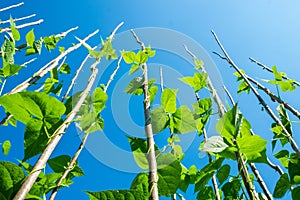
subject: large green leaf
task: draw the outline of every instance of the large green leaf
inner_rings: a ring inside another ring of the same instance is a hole
[[[26,160],[42,152],[44,148],[47,144],[49,140],[47,133],[45,131],[46,128],[41,120],[35,119],[31,119],[27,124],[25,129],[24,140],[24,159]]]
[[[107,94],[100,88],[96,88],[93,92],[91,98],[94,110],[95,113],[99,113],[100,112],[105,108],[105,104],[108,98]]]
[[[262,139],[260,136],[256,135],[252,136],[248,136],[238,137],[236,141],[240,153],[241,153],[245,156],[247,161],[252,162],[253,162],[259,158],[265,157],[264,162],[267,162],[265,153],[267,141]]]
[[[286,174],[281,175],[281,176],[277,182],[273,193],[274,198],[280,198],[284,196],[288,189],[289,190],[291,186],[289,179],[288,174],[284,173]]]
[[[216,175],[218,179],[220,184],[223,184],[224,182],[228,177],[230,173],[230,165],[226,164],[224,165],[218,170],[217,175]]]
[[[217,170],[219,169],[222,164],[222,163],[224,160],[224,158],[219,158],[215,160],[208,164],[199,171],[197,172],[195,184],[194,192],[197,192],[204,189],[205,186],[212,177]]]
[[[162,92],[161,101],[162,106],[167,113],[171,113],[171,114],[176,112],[176,94],[178,90],[176,89],[171,89],[167,88]]]
[[[99,131],[103,130],[104,126],[104,121],[101,117],[100,114],[94,113],[96,112],[90,112],[86,113],[78,119],[80,120],[79,125],[79,126],[82,132],[87,133],[92,133],[99,130]]]
[[[300,186],[297,187],[292,190],[292,199],[294,200],[298,200],[300,195]]]
[[[9,64],[13,65],[14,63],[15,46],[15,45],[14,41],[12,41],[7,37],[5,35],[5,39],[3,45],[1,47],[2,56],[3,66],[4,67]]]
[[[198,192],[196,199],[199,200],[210,200],[215,199],[215,195],[212,187],[210,186],[205,186],[203,189]]]
[[[194,89],[194,92],[198,92],[201,89],[205,87],[206,87],[207,83],[207,75],[206,73],[202,73],[196,72],[193,77],[189,76],[178,79],[190,86]]]
[[[290,179],[290,182],[293,184],[297,183],[300,180],[296,180],[299,178],[300,174],[300,162],[299,158],[295,157],[294,159],[294,154],[291,154],[290,156],[290,160],[288,166],[288,171]]]
[[[148,147],[147,142],[145,139],[135,138],[127,136],[127,137],[129,141],[134,158],[138,166],[143,169],[148,169],[148,162],[147,157]]]
[[[21,69],[25,67],[23,66],[12,64],[8,64],[4,66],[2,67],[4,68],[0,69],[1,76],[3,76],[5,78],[15,75],[17,75],[20,69],[21,71]]]
[[[21,183],[21,182],[25,176],[23,170],[18,166],[10,162],[2,161],[0,163],[0,175],[1,173],[0,180],[0,197],[5,197],[5,199],[11,199],[11,198],[13,195],[18,189]]]
[[[130,189],[133,190],[135,190],[135,198],[137,199],[141,199],[148,200],[149,196],[149,188],[148,174],[144,173],[139,173],[132,182],[131,185]]]
[[[196,126],[193,114],[190,109],[186,106],[180,106],[172,116],[171,118],[173,121],[173,126],[172,128],[170,123],[170,127],[172,131],[175,133],[183,134],[186,133],[193,131],[195,131],[197,127]]]
[[[239,192],[241,188],[241,184],[239,179],[236,178],[232,180],[231,181],[226,183],[222,188],[223,194],[224,194],[224,198],[225,200],[240,199],[238,198],[239,196]]]
[[[173,194],[175,194],[178,188],[179,188],[179,184],[181,177],[181,172],[182,168],[180,163],[176,158],[175,156],[170,153],[166,153],[168,154],[161,154],[157,157],[158,173],[158,177],[159,177],[158,181],[158,185],[159,195],[162,196],[168,197]]]
[[[160,132],[167,127],[168,124],[167,124],[169,117],[168,115],[162,107],[158,107],[151,111],[151,120],[153,133],[155,134]]]
[[[224,141],[222,137],[220,136],[213,136],[209,138],[204,142],[204,144],[200,146],[200,150],[210,153],[217,153],[221,152],[227,148],[228,146]]]
[[[209,98],[204,98],[206,99],[202,99],[192,105],[193,107],[193,112],[195,121],[196,119],[196,124],[198,132],[199,136],[200,135],[203,133],[205,126],[207,123],[210,116],[212,112],[212,100]]]
[[[49,160],[48,159],[48,163],[52,170],[56,173],[63,173],[67,168],[71,160],[71,157],[67,155],[63,155],[56,157]],[[69,177],[72,178],[75,176],[84,176],[84,173],[82,169],[78,166],[78,162],[76,160],[76,162],[69,174]]]
[[[135,59],[136,60],[134,60],[136,64],[140,65],[141,64],[146,63],[148,59],[148,55],[144,52],[142,51],[140,51],[136,54]]]
[[[136,55],[135,52],[127,51],[123,51],[122,54],[123,60],[124,58],[125,63],[130,64],[134,62],[135,60]]]
[[[22,93],[17,93],[0,97],[0,104],[5,108],[7,112],[11,113],[16,119],[26,124],[31,118],[33,116],[40,120],[44,120],[48,122],[52,122],[54,118],[57,122],[65,111],[65,107],[60,101],[55,98],[43,93],[33,92],[20,92]]]
[[[27,33],[25,38],[26,38],[27,45],[31,47],[32,47],[35,40],[35,38],[34,29],[31,30]]]
[[[289,160],[289,151],[287,150],[282,150],[280,151],[275,154],[274,153],[274,157],[276,157],[281,163],[285,168],[288,168]]]

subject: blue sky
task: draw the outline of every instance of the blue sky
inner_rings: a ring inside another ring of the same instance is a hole
[[[235,91],[237,84],[227,63],[211,53],[214,51],[221,52],[209,30],[213,29],[217,34],[233,60],[250,75],[256,78],[268,78],[272,77],[248,61],[248,57],[252,57],[270,66],[276,65],[280,71],[285,71],[292,78],[299,80],[299,63],[298,59],[300,50],[300,27],[299,23],[300,17],[300,1],[289,1],[269,0],[241,1],[235,0],[223,1],[169,0],[161,1],[155,0],[143,2],[134,0],[120,1],[113,0],[109,1],[95,1],[90,0],[80,1],[26,1],[24,6],[11,10],[12,17],[20,17],[34,13],[38,14],[35,19],[43,18],[45,22],[35,28],[36,34],[42,36],[61,32],[75,26],[79,26],[78,30],[69,35],[65,40],[66,45],[76,41],[73,36],[83,37],[96,29],[100,29],[101,36],[106,38],[120,21],[126,22],[118,32],[126,31],[132,28],[157,27],[172,29],[188,36],[198,42],[209,54],[218,68],[224,83],[232,93],[234,98],[240,103],[241,110],[253,125],[253,129],[265,139],[270,139],[272,134],[269,130],[271,122],[258,104],[255,98],[251,95],[237,95]],[[79,159],[79,164],[85,172],[86,176],[75,179],[75,183],[68,188],[59,192],[57,199],[88,199],[83,190],[97,191],[107,189],[117,189],[128,188],[135,174],[123,172],[107,166],[96,159],[85,149]],[[110,108],[104,111],[103,116],[107,115],[105,129],[113,133],[108,138],[114,145],[126,150],[128,146],[124,132],[121,128],[117,127],[110,115]],[[59,155],[66,151],[72,156],[80,141],[75,127],[71,127],[69,134],[64,137],[54,155]],[[22,149],[20,141],[21,133],[24,127],[20,125],[19,129],[8,129],[13,131],[12,136],[6,133],[0,134],[0,140],[11,138],[18,140],[7,158],[0,154],[0,159],[8,159],[13,160],[19,157]],[[200,141],[196,140],[190,148],[184,162],[188,165],[192,163],[202,163],[207,161],[202,154],[198,154],[197,149]],[[135,123],[142,125],[142,109],[135,106],[141,102],[141,98],[132,98],[129,105],[134,112],[132,117]],[[76,54],[68,56],[68,63],[72,66],[78,66],[83,58],[85,52],[83,48]],[[187,63],[171,58],[167,61],[168,55],[164,58],[157,58],[154,62],[172,66],[179,64],[186,65]],[[293,95],[285,94],[289,102],[299,108],[298,99],[294,97],[299,94],[299,88]],[[266,181],[271,184],[270,190],[273,191],[274,179],[265,174]],[[14,0],[12,1],[1,1],[0,7],[19,2]],[[100,41],[98,36],[90,40],[90,44],[97,45]],[[21,75],[27,77],[33,73],[35,69],[31,69]],[[126,73],[126,69],[122,69],[116,78],[121,78]],[[1,19],[6,19],[10,11],[1,14]],[[160,142],[165,137],[159,135],[156,139]],[[12,85],[22,79],[10,80]],[[184,73],[191,75],[192,71],[185,69]],[[110,94],[117,85],[113,82]],[[56,52],[51,52],[48,57],[54,57]],[[295,133],[300,128],[295,125],[294,129]],[[103,148],[107,156],[113,156]],[[264,166],[259,165],[265,171],[269,169]],[[107,76],[103,75],[103,81],[107,80]],[[186,199],[194,199],[190,195]],[[44,64],[40,60],[37,64]],[[113,155],[117,158],[122,159],[117,155]],[[263,124],[260,119],[265,119]],[[300,142],[299,136],[296,140]],[[32,67],[38,69],[38,66]]]

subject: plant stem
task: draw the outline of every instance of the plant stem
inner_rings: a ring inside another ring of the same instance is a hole
[[[150,97],[148,89],[148,76],[147,65],[146,63],[142,64],[144,82],[143,86],[144,98],[144,110],[145,126],[145,130],[147,138],[148,148],[148,154],[147,156],[150,173],[149,183],[150,199],[153,200],[159,200],[158,191],[158,186],[157,184],[158,182],[157,165],[155,153],[155,143],[153,135],[151,120],[150,113]],[[145,46],[143,42],[141,42],[135,32],[131,29],[131,33],[132,33],[137,42],[141,46],[143,51],[145,48]]]
[[[258,92],[253,86],[248,79],[237,66],[231,59],[222,45],[214,31],[212,31],[212,33],[214,37],[225,56],[226,57],[222,57],[221,55],[221,58],[226,60],[240,75],[249,86],[251,90],[255,95],[258,100],[263,106],[269,115],[274,121],[274,122],[282,128],[284,134],[288,139],[290,143],[292,148],[297,154],[300,159],[300,152],[299,148],[297,144],[294,140],[291,135],[286,129],[282,123],[278,118],[273,112],[263,99]]]

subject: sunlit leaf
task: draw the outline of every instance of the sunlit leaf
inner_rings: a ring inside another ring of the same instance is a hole
[[[176,111],[176,95],[178,90],[177,89],[173,89],[165,88],[163,92],[161,98],[161,102],[162,106],[167,113],[175,113]]]
[[[135,60],[136,54],[133,52],[127,51],[123,51],[122,54],[123,60],[124,58],[125,63],[130,64],[134,62]]]
[[[158,107],[151,111],[151,117],[152,129],[154,134],[157,133],[161,132],[162,130],[166,128],[167,124],[169,118],[167,113],[166,113],[162,107]]]
[[[34,44],[35,38],[34,29],[31,30],[27,33],[25,38],[26,38],[27,45],[31,47],[33,47],[33,42]]]
[[[196,126],[193,114],[190,109],[186,106],[182,106],[178,108],[174,114],[173,113],[171,119],[172,119],[174,123],[173,125],[174,133],[185,134],[196,130],[197,127]],[[171,124],[170,125],[171,127]]]
[[[11,148],[11,142],[9,140],[5,140],[2,144],[2,152],[4,155],[8,155],[9,152]]]
[[[213,136],[209,138],[208,138],[201,147],[200,150],[210,153],[217,153],[221,152],[229,146],[224,142],[222,137],[220,136]]]

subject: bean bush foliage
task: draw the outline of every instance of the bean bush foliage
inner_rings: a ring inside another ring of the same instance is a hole
[[[274,75],[273,80],[263,80],[264,85],[251,78],[232,61],[215,34],[213,34],[224,55],[216,53],[236,70],[234,74],[240,84],[237,89],[238,93],[253,93],[268,116],[274,121],[269,127],[273,135],[273,141],[267,141],[252,131],[252,123],[248,121],[227,90],[232,106],[224,105],[216,92],[214,85],[205,69],[205,64],[186,47],[186,51],[194,61],[195,73],[179,79],[194,90],[195,103],[191,105],[178,105],[177,96],[178,88],[163,88],[159,91],[157,80],[162,77],[147,77],[147,63],[157,52],[149,46],[146,47],[132,29],[133,37],[141,46],[141,50],[116,52],[111,43],[114,35],[122,23],[105,40],[101,40],[101,46],[97,49],[91,48],[86,40],[95,35],[97,30],[83,39],[76,38],[78,43],[64,47],[60,46],[60,41],[67,37],[69,32],[75,31],[77,27],[68,30],[59,34],[37,37],[34,29],[29,27],[40,22],[16,26],[17,19],[11,17],[7,22],[1,24],[1,51],[2,65],[0,69],[1,94],[0,102],[3,112],[1,124],[3,133],[8,126],[26,125],[23,136],[24,144],[24,155],[13,162],[0,161],[0,199],[54,199],[59,189],[71,186],[74,177],[85,176],[77,161],[78,157],[89,135],[103,129],[105,121],[101,113],[109,96],[106,92],[122,60],[122,65],[128,68],[129,74],[143,74],[132,79],[124,89],[127,94],[144,96],[145,132],[147,139],[127,136],[135,160],[141,171],[132,182],[130,188],[104,191],[84,191],[91,200],[118,199],[138,200],[157,199],[162,196],[183,200],[188,187],[193,187],[198,200],[215,199],[266,199],[281,198],[289,191],[292,199],[300,199],[300,151],[294,139],[292,124],[289,115],[300,119],[300,113],[281,98],[280,92],[293,92],[300,83],[288,78],[285,73],[281,72],[274,66],[270,68],[252,59],[255,63]],[[91,66],[91,76],[83,90],[73,95],[69,93],[73,86],[81,67],[78,68],[70,83],[63,82],[64,76],[71,76],[71,71],[76,70],[76,66],[68,66],[65,57],[80,47],[84,46],[88,51],[88,57],[92,57],[95,61]],[[184,164],[184,153],[180,144],[180,135],[195,132],[204,140],[199,145],[199,150],[207,153],[209,159],[202,168],[197,168],[195,158],[195,165],[188,166]],[[85,135],[75,154],[52,157],[51,154],[64,134],[73,134],[67,130],[74,122]],[[38,60],[41,54],[46,54],[52,50],[58,55],[22,83],[14,86],[6,85],[6,81],[18,76],[19,72],[34,64],[35,59],[29,59],[35,56]],[[96,66],[102,59],[114,60],[119,59],[118,65],[106,84],[93,87],[98,70]],[[274,173],[274,185],[266,185],[256,165],[258,162],[274,170],[269,173]],[[220,118],[215,126],[219,135],[207,137],[206,128],[211,116],[219,113]],[[161,149],[155,145],[154,134],[170,134],[165,147]],[[8,156],[14,141],[1,141],[2,154]],[[266,93],[264,97],[270,97],[272,101],[277,102],[277,111],[273,112],[267,102],[258,92]],[[160,106],[151,107],[155,97],[160,99]],[[204,90],[209,91],[206,97],[197,95]],[[47,173],[43,170],[48,165],[53,171]],[[275,95],[271,90],[273,84],[277,90]],[[271,143],[272,149],[267,149],[267,143]],[[280,165],[275,165],[271,161],[277,160]],[[212,107],[215,102],[217,110]],[[24,62],[20,64],[20,57]]]

